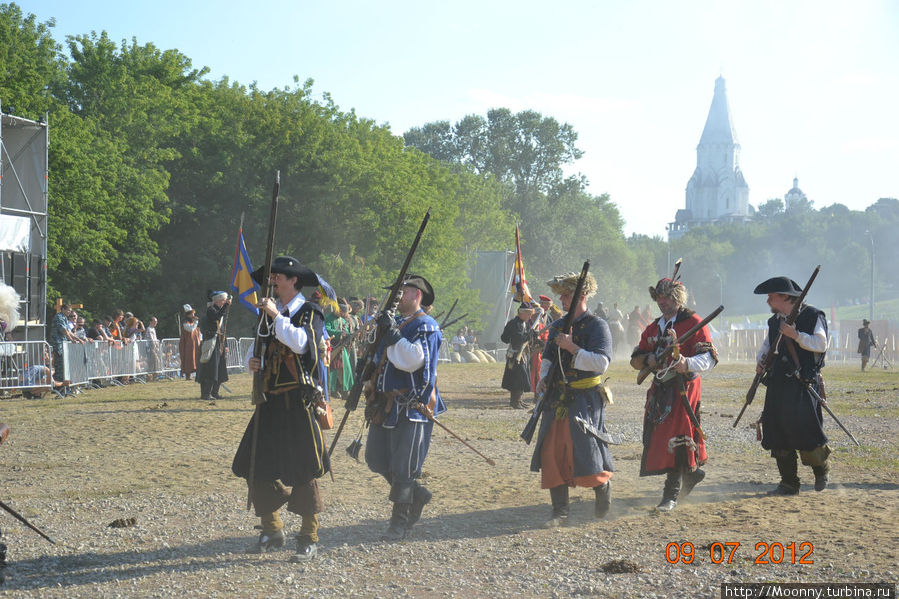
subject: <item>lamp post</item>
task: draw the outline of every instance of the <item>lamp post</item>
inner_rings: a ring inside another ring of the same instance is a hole
[[[719,293],[720,300],[719,305],[723,305],[724,303],[723,297],[724,295],[724,285],[722,276],[718,273],[716,271],[715,276],[718,278],[719,282],[719,287],[720,295]]]
[[[666,242],[667,248],[667,262],[666,275],[671,272],[670,250],[671,238],[671,225],[666,225],[665,228],[667,232],[667,238]]]
[[[875,301],[874,294],[875,268],[875,247],[873,235],[870,230],[866,230],[866,234],[869,236],[871,243],[871,247],[870,292],[870,307],[869,320],[873,322],[874,318],[874,305]]]

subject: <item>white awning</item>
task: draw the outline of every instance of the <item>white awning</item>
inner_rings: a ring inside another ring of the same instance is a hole
[[[31,248],[30,240],[31,226],[31,219],[27,217],[23,217],[10,215],[0,215],[0,251],[11,251],[25,253],[29,252]]]

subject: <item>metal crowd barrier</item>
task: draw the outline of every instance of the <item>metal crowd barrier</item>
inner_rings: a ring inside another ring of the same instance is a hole
[[[10,341],[0,343],[0,390],[44,388],[52,387],[51,368],[51,352],[49,344],[43,341]]]
[[[145,382],[147,376],[156,377],[179,377],[181,366],[179,348],[179,339],[162,339],[155,343],[148,340],[141,340],[126,344],[102,342],[91,342],[84,344],[74,344],[66,341],[63,346],[63,359],[64,379],[69,381],[73,385],[86,384],[98,381],[114,382],[121,378],[133,378],[140,382]],[[243,371],[241,346],[249,347],[252,339],[237,339],[230,337],[226,339],[228,351],[226,362],[229,372]]]

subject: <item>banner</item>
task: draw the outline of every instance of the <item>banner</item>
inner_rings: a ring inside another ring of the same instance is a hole
[[[527,285],[523,264],[522,255],[520,245],[520,237],[519,228],[516,224],[515,238],[516,236],[516,255],[512,278],[512,288],[514,291],[514,300],[520,302],[531,302],[533,301]]]
[[[258,316],[259,312],[255,305],[258,303],[257,294],[260,290],[259,286],[252,278],[251,274],[253,271],[245,245],[242,228],[240,228],[237,247],[231,281],[231,289],[234,293],[241,304]]]

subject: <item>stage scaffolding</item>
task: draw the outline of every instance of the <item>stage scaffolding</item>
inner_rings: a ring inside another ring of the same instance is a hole
[[[46,269],[48,234],[48,126],[46,114],[43,120],[35,121],[3,112],[0,103],[0,276],[4,283],[15,288],[19,295],[21,324],[10,336],[13,340],[45,340],[47,274]]]

